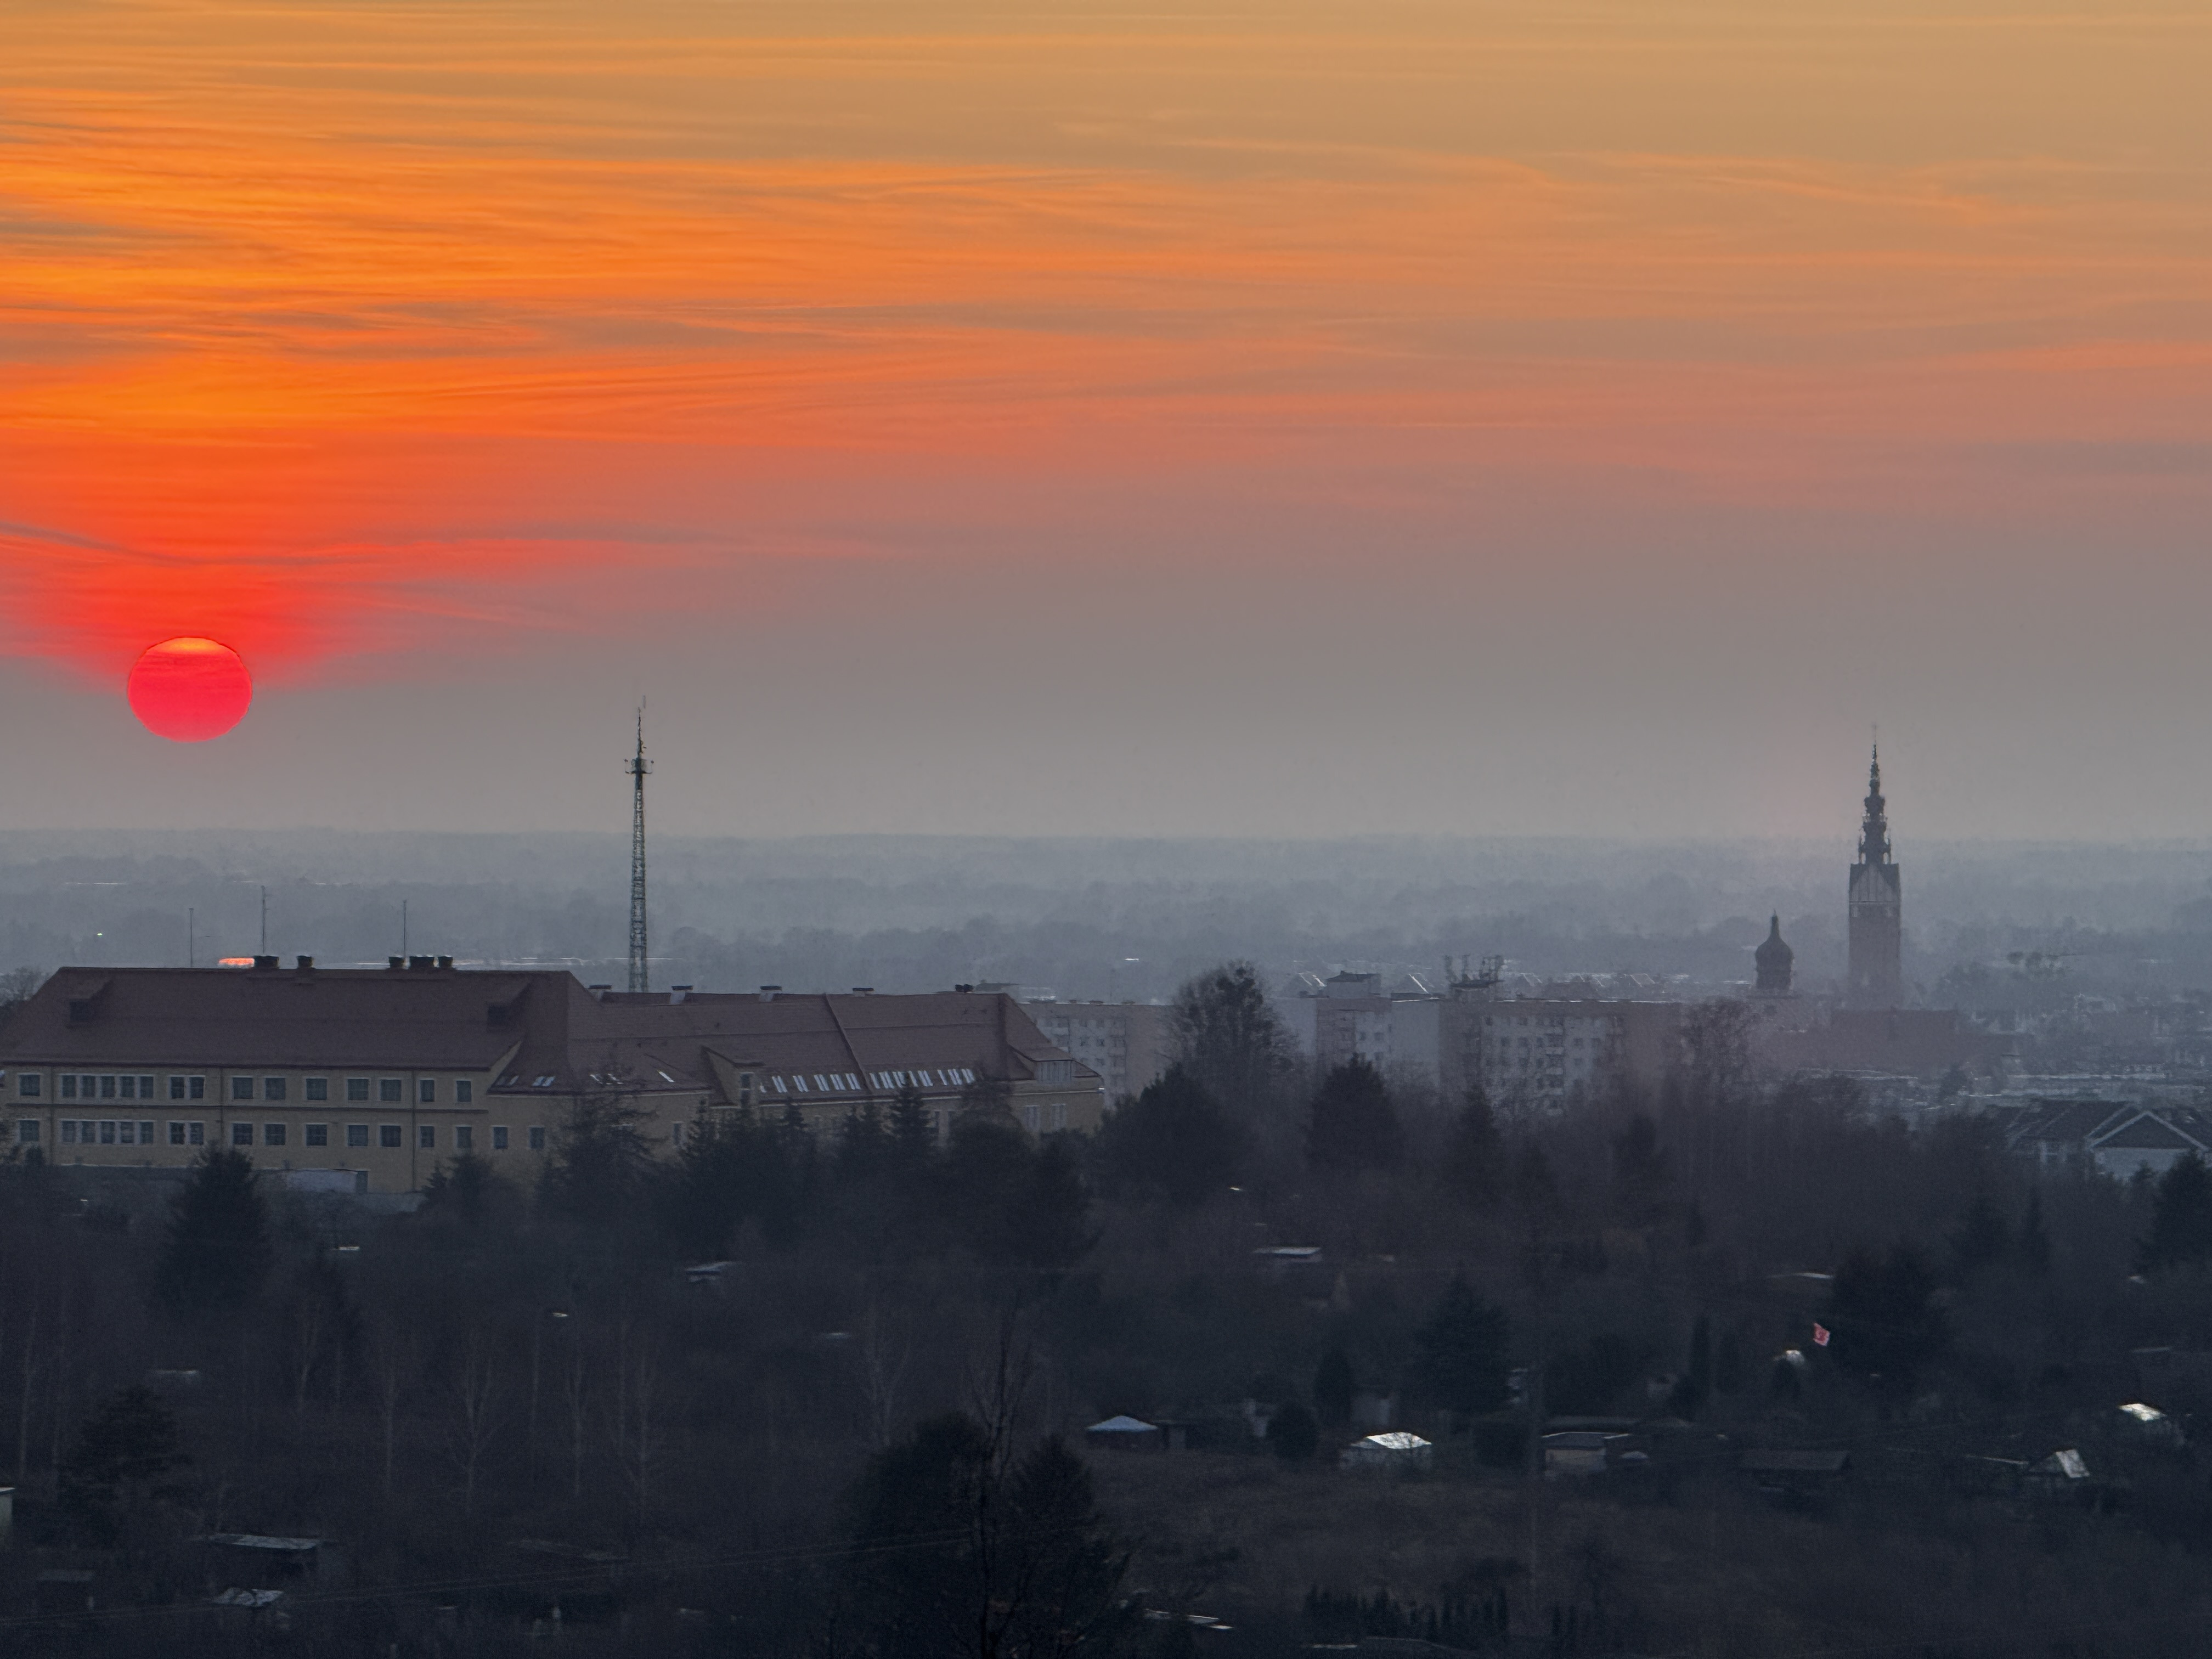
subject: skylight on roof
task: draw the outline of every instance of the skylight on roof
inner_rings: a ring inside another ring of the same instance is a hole
[[[533,1087],[548,1088],[554,1085],[556,1078],[552,1074],[540,1075],[534,1079]]]

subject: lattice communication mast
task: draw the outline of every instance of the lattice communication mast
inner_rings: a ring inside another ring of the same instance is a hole
[[[638,713],[635,754],[625,763],[625,769],[634,781],[634,816],[628,988],[632,993],[649,990],[645,797],[645,780],[653,763],[647,758],[642,735],[642,707]]]

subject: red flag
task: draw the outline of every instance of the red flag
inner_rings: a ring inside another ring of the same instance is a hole
[[[1826,1347],[1830,1344],[1832,1334],[1828,1329],[1816,1322],[1812,1326],[1813,1341],[1816,1346]]]

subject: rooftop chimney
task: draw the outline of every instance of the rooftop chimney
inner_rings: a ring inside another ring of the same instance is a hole
[[[407,968],[410,970],[421,971],[433,969],[437,964],[437,959],[432,955],[411,955],[406,958]]]
[[[672,985],[670,991],[669,1000],[672,1005],[683,1004],[694,988],[691,984]]]
[[[779,985],[763,985],[759,988],[760,1000],[763,1002],[772,1001],[783,988]]]
[[[454,958],[448,955],[441,955],[436,957],[436,965],[440,969],[449,970],[454,967]]]
[[[266,955],[256,955],[252,959],[253,969],[258,971],[267,971],[277,969],[280,959],[276,955],[268,954]]]
[[[302,973],[311,972],[314,965],[314,958],[310,955],[298,955],[295,959],[296,970]]]
[[[857,995],[873,995],[875,988],[868,986],[856,986],[852,988],[852,994]]]
[[[405,965],[406,958],[397,955],[387,957],[387,970],[396,971],[403,969]]]

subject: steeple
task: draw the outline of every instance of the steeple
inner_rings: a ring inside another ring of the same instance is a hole
[[[1874,749],[1870,764],[1869,790],[1865,801],[1858,860],[1866,865],[1883,865],[1891,862],[1891,848],[1887,830],[1885,799],[1881,792],[1878,744]]]
[[[1871,758],[1857,860],[1850,870],[1848,885],[1848,999],[1852,1006],[1863,1009],[1895,1009],[1905,1005],[1905,986],[1902,972],[1902,872],[1892,856],[1877,747]]]
[[[1787,995],[1792,989],[1794,972],[1794,951],[1780,934],[1778,913],[1771,916],[1769,937],[1754,951],[1757,992],[1771,995]]]

